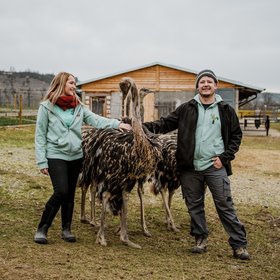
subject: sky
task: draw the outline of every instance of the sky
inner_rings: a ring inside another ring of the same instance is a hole
[[[114,0],[13,0],[0,0],[0,70],[30,71],[55,74],[61,71],[69,72],[78,77],[80,82],[128,70],[156,62],[164,63],[196,71],[211,68],[218,76],[275,92],[280,93],[280,0]]]

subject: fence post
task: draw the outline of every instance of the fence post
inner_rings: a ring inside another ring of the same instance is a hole
[[[266,117],[265,124],[266,132],[266,136],[268,136],[269,132],[270,124],[270,120],[268,114]]]
[[[19,116],[19,124],[22,124],[22,94],[20,94],[19,107],[18,118]]]

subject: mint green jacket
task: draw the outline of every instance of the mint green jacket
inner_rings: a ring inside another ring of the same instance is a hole
[[[196,171],[202,171],[208,168],[214,164],[212,158],[218,156],[224,152],[224,145],[221,130],[221,123],[218,106],[218,103],[222,101],[222,99],[219,95],[215,94],[215,102],[212,104],[205,110],[199,99],[199,95],[196,95],[194,98],[198,105],[198,117],[195,136],[195,144],[194,161],[193,163]]]
[[[56,109],[54,111],[54,106],[48,100],[41,103],[38,111],[35,135],[35,146],[36,162],[40,169],[48,168],[48,163],[47,158],[63,159],[69,161],[75,160],[83,157],[82,144],[82,139],[81,130],[84,123],[99,129],[102,128],[113,128],[117,129],[119,127],[120,121],[103,117],[93,113],[84,106],[79,104],[74,111],[72,122],[68,126],[63,120]]]

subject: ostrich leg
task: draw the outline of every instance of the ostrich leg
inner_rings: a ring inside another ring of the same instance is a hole
[[[100,226],[99,230],[97,234],[96,243],[98,243],[102,245],[103,246],[107,246],[107,242],[104,235],[105,219],[106,210],[109,198],[110,198],[110,194],[108,192],[104,192],[102,195],[102,205],[100,221]]]
[[[175,190],[173,190],[169,192],[168,203],[168,205],[171,213],[171,207],[172,199],[175,193]],[[174,227],[178,229],[178,226],[180,229],[180,226],[179,227],[178,225]],[[169,227],[171,226],[172,229],[172,225],[168,225],[170,226]],[[173,223],[174,225],[174,222]]]
[[[99,226],[99,223],[97,223],[96,218],[96,210],[95,206],[96,198],[96,185],[97,184],[93,183],[90,188],[90,198],[91,210],[91,214],[90,219],[91,217],[90,224],[95,227]]]
[[[83,223],[88,223],[90,222],[86,219],[85,212],[85,205],[86,195],[88,188],[83,188],[82,186],[81,193],[81,210],[80,221]]]
[[[83,223],[89,223],[93,226],[99,226],[99,225],[96,221],[95,201],[96,191],[96,185],[93,183],[90,187],[90,194],[91,212],[90,221],[86,218],[85,211],[86,194],[88,190],[88,188],[82,188],[81,199],[81,210],[80,221]]]
[[[142,231],[143,231],[144,236],[150,237],[152,236],[148,230],[147,227],[145,219],[144,207],[143,198],[143,185],[142,183],[138,183],[138,186],[137,191],[140,201],[141,218]]]
[[[121,211],[121,221],[120,236],[120,240],[127,245],[134,248],[141,249],[141,246],[137,244],[130,241],[128,237],[127,230],[127,207],[129,195],[129,193],[125,191],[123,191],[122,195],[123,199],[123,203]]]
[[[160,194],[161,193],[164,204],[165,209],[166,213],[167,225],[169,229],[170,227],[173,231],[178,232],[179,232],[179,231],[175,225],[170,209],[169,204],[167,200],[166,189],[164,188],[165,189],[160,190]]]

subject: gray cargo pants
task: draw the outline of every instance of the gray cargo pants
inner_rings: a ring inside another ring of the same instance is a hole
[[[208,186],[213,198],[218,215],[225,229],[229,236],[229,243],[232,248],[235,249],[239,247],[246,247],[247,243],[245,229],[241,222],[238,220],[231,196],[230,182],[225,169],[226,168],[216,169],[214,165],[203,171],[195,171],[193,170],[181,172],[180,177],[182,191],[191,219],[191,236],[201,236],[208,237],[208,230],[205,215],[204,203],[205,195],[205,183]]]

